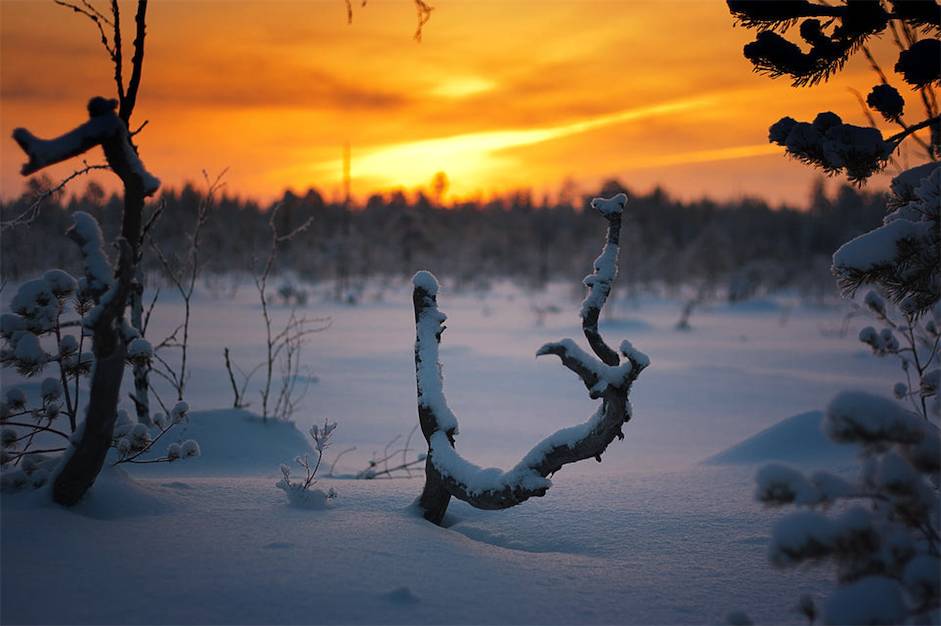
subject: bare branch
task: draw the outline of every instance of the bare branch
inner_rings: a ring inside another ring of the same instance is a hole
[[[111,0],[111,10],[113,18],[113,49],[112,58],[114,69],[114,80],[115,80],[119,103],[123,103],[126,97],[123,79],[123,58],[121,32],[120,13],[118,0]]]
[[[128,82],[125,96],[121,101],[119,117],[129,126],[131,116],[135,107],[142,75],[146,32],[146,16],[148,0],[139,0],[135,17],[135,38],[133,43],[134,51],[131,61],[131,76]]]
[[[96,9],[87,2],[83,1],[81,6],[62,0],[53,0],[56,4],[70,9],[76,13],[86,17],[94,23],[99,32],[101,44],[105,49],[113,63],[115,59],[115,50],[108,39],[104,29],[104,25],[112,25],[112,22],[108,20]]]
[[[88,165],[87,162],[83,162],[83,167],[75,171],[55,185],[35,195],[27,208],[14,218],[0,223],[0,232],[15,227],[32,223],[38,216],[44,201],[49,198],[64,190],[71,181],[92,171],[111,169],[107,164],[98,164]]]

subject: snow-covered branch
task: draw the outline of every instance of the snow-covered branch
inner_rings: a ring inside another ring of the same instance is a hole
[[[21,167],[21,174],[25,176],[84,153],[97,146],[102,146],[110,167],[126,182],[131,179],[142,188],[144,195],[149,196],[157,191],[161,182],[146,170],[131,142],[126,124],[115,114],[116,100],[94,97],[88,103],[89,120],[62,135],[52,139],[40,139],[24,128],[16,128],[13,133],[14,139],[30,160]]]
[[[548,477],[567,464],[591,458],[601,461],[601,455],[615,438],[623,438],[622,425],[632,417],[628,398],[632,383],[650,361],[627,341],[622,342],[619,355],[606,344],[598,331],[598,318],[615,279],[621,218],[626,196],[621,194],[611,199],[596,199],[591,203],[609,223],[606,245],[594,265],[594,272],[583,281],[590,291],[581,308],[583,330],[597,358],[586,352],[570,339],[544,345],[536,355],[553,354],[559,356],[563,364],[577,374],[589,390],[591,398],[602,398],[602,405],[585,423],[560,430],[541,441],[510,471],[481,468],[464,459],[453,447],[459,424],[445,398],[439,358],[439,345],[446,317],[437,307],[438,282],[430,272],[420,271],[413,278],[413,299],[416,323],[415,354],[419,421],[429,449],[426,461],[426,483],[418,503],[425,518],[435,523],[441,523],[451,495],[481,509],[502,509],[545,494],[551,485]]]

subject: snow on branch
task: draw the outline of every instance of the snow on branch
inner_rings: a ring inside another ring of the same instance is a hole
[[[601,461],[601,455],[615,438],[623,439],[622,425],[632,417],[628,397],[632,384],[650,360],[625,340],[617,353],[605,343],[598,330],[598,318],[616,277],[621,214],[627,200],[623,193],[610,199],[595,199],[591,204],[609,223],[606,245],[594,265],[594,272],[583,281],[590,291],[581,306],[582,328],[595,355],[589,354],[569,338],[547,344],[538,350],[537,356],[549,354],[559,356],[563,364],[579,376],[593,399],[602,399],[602,404],[586,422],[558,431],[541,441],[512,469],[481,468],[463,458],[454,448],[454,440],[459,431],[456,417],[447,405],[439,359],[439,346],[446,316],[437,307],[438,282],[430,272],[420,271],[413,277],[416,338],[415,352],[419,421],[429,447],[426,463],[426,484],[418,503],[426,519],[440,524],[451,495],[481,509],[502,509],[545,494],[551,485],[548,477],[567,464],[591,458]]]
[[[117,101],[96,96],[88,102],[89,120],[70,131],[53,139],[40,139],[24,128],[16,128],[13,133],[14,139],[30,160],[21,167],[21,175],[28,176],[49,166],[80,155],[97,146],[102,146],[110,167],[125,181],[132,180],[142,188],[145,195],[149,196],[156,192],[161,182],[146,170],[130,141],[129,133],[125,124],[115,113]]]

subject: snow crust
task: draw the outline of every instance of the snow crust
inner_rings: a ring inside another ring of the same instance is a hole
[[[582,304],[581,315],[584,319],[592,309],[598,310],[602,307],[613,283],[617,276],[619,246],[611,243],[606,243],[600,255],[593,262],[594,272],[583,279],[583,284],[590,289]]]
[[[444,432],[438,431],[431,436],[431,461],[441,474],[452,478],[466,487],[467,491],[472,494],[500,491],[508,487],[520,486],[532,490],[551,487],[551,482],[536,473],[523,462],[506,472],[496,468],[481,468],[466,460],[455,451]]]
[[[787,599],[798,589],[826,589],[828,574],[816,571],[774,572],[765,559],[763,532],[772,517],[754,505],[743,486],[750,478],[738,469],[699,469],[687,473],[622,473],[601,484],[598,476],[568,476],[553,487],[553,496],[497,513],[474,510],[461,502],[452,503],[448,528],[436,528],[406,511],[421,485],[416,481],[323,481],[323,489],[335,485],[342,493],[327,511],[300,510],[289,505],[267,477],[162,476],[114,483],[71,511],[29,500],[30,493],[3,497],[0,557],[4,623],[149,624],[551,624],[719,624],[731,606],[743,609],[758,623],[796,623]],[[36,601],[40,589],[55,589],[55,600]]]

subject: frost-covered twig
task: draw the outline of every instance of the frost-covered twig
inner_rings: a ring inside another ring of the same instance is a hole
[[[598,331],[597,322],[617,273],[618,245],[622,211],[628,199],[622,193],[610,199],[597,198],[591,204],[609,223],[606,245],[594,265],[594,272],[583,281],[590,290],[581,307],[582,328],[596,357],[585,352],[569,339],[546,344],[536,354],[556,354],[563,364],[578,375],[593,397],[602,399],[602,405],[587,422],[554,433],[538,444],[512,470],[482,469],[463,459],[453,447],[458,431],[457,419],[448,407],[443,391],[439,355],[439,344],[446,317],[437,307],[438,282],[430,272],[418,272],[413,279],[413,300],[416,322],[415,352],[419,421],[428,446],[425,486],[418,503],[426,520],[440,524],[452,495],[481,509],[500,509],[516,505],[530,498],[544,495],[551,485],[548,477],[565,465],[589,458],[601,459],[601,455],[616,437],[623,438],[622,425],[632,417],[628,397],[632,383],[649,363],[648,358],[624,340],[618,354],[606,344]]]
[[[280,467],[283,478],[274,485],[284,491],[288,497],[290,503],[301,508],[323,508],[328,500],[336,497],[336,493],[332,488],[327,492],[310,488],[317,482],[316,477],[323,460],[324,451],[331,445],[331,437],[337,425],[325,419],[323,426],[315,425],[308,431],[314,442],[314,447],[318,456],[315,464],[311,466],[309,455],[295,457],[295,463],[305,470],[305,477],[303,481],[295,482],[291,479],[291,469],[283,463]]]

